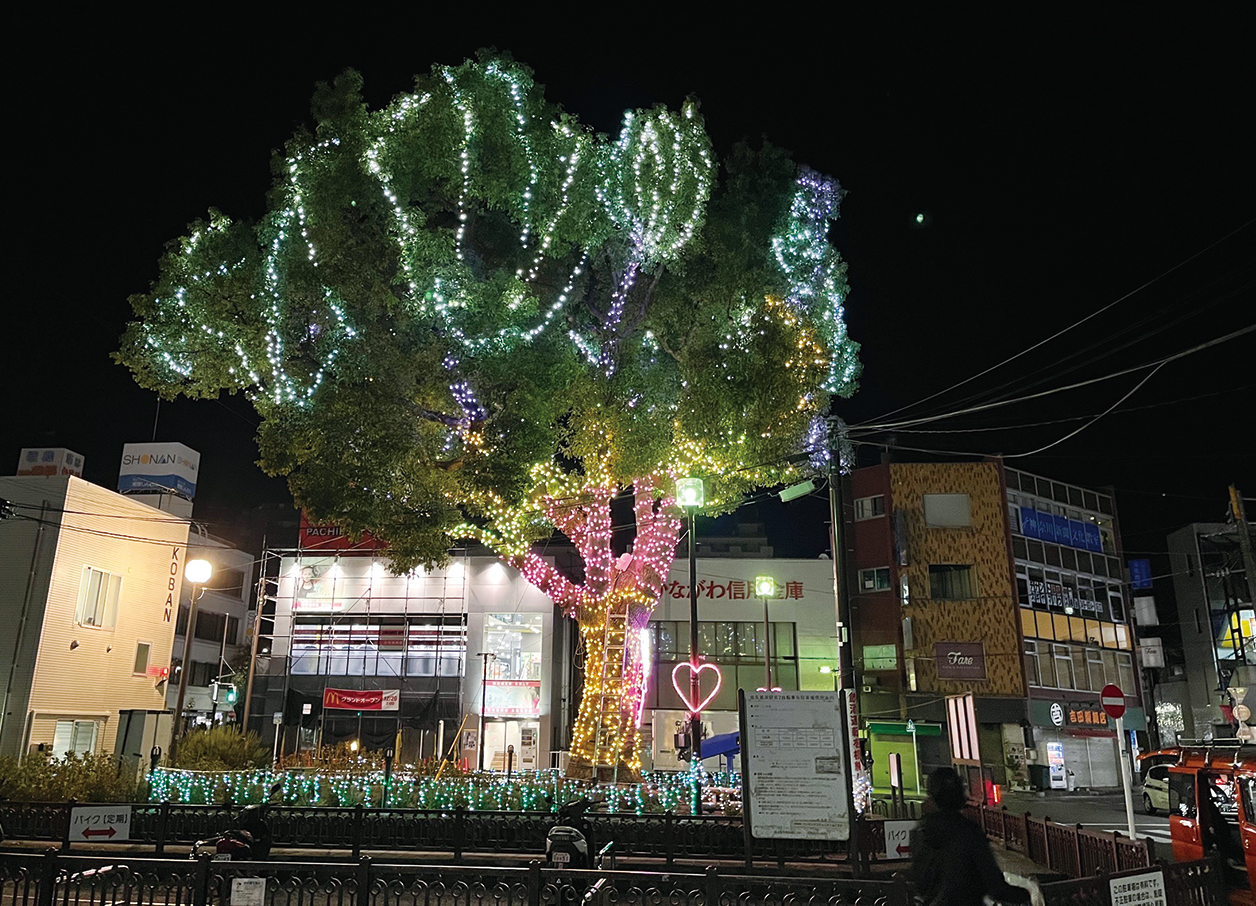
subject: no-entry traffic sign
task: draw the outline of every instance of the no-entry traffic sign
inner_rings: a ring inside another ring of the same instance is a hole
[[[1113,684],[1108,684],[1101,690],[1101,701],[1103,709],[1109,717],[1116,719],[1122,717],[1126,710],[1124,695],[1121,689]]]

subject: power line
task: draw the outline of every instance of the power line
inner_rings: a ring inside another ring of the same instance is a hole
[[[1082,318],[1067,327],[1019,352],[1001,362],[935,393],[877,417],[880,419],[919,405],[951,391],[983,376],[1027,354],[1088,321],[1164,278],[1256,222],[1255,217],[1214,242],[1110,303]]]
[[[895,423],[863,423],[851,426],[852,430],[881,431],[892,430],[1011,405],[1099,383],[1150,368],[1155,368],[1247,334],[1256,331],[1256,323],[1163,358],[1098,377],[1051,389],[1015,398],[995,401],[939,415],[927,416]]]

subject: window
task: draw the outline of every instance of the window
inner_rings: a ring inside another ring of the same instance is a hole
[[[869,592],[889,590],[891,586],[889,567],[865,569],[859,571],[859,586],[861,591]]]
[[[1034,686],[1040,686],[1041,684],[1038,672],[1037,649],[1037,641],[1026,639],[1025,644],[1024,662],[1027,680],[1029,685]]]
[[[883,516],[885,512],[883,495],[860,498],[855,499],[855,520],[863,520]]]
[[[150,654],[150,644],[145,642],[138,642],[137,644],[133,672],[134,675],[146,675],[149,664]]]
[[[970,600],[976,598],[976,593],[972,567],[968,565],[929,565],[930,597],[934,600]]]
[[[1189,773],[1171,772],[1168,777],[1169,783],[1169,812],[1180,817],[1192,819],[1196,817],[1197,813],[1195,786],[1195,776]]]
[[[86,755],[95,753],[98,725],[96,721],[88,720],[60,720],[56,722],[53,749],[54,757],[63,758],[70,755]]]
[[[81,625],[99,628],[114,628],[116,621],[122,577],[88,566],[84,565],[76,611],[76,622]]]
[[[969,494],[924,494],[923,499],[925,522],[929,527],[966,527],[971,525]]]
[[[1070,689],[1075,688],[1073,677],[1073,662],[1068,645],[1052,645],[1057,684],[1057,688]]]

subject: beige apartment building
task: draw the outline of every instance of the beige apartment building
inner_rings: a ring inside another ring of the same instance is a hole
[[[0,756],[24,756],[35,750],[59,757],[67,753],[116,753],[133,762],[147,758],[153,744],[166,748],[170,729],[165,695],[172,650],[188,542],[188,522],[72,475],[0,477],[0,497],[9,502],[11,515],[0,522],[0,682],[5,683],[0,719]]]

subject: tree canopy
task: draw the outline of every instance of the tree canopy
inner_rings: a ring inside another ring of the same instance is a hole
[[[718,167],[696,102],[627,112],[617,137],[598,135],[549,100],[526,67],[496,56],[453,67],[438,66],[382,110],[368,111],[354,71],[316,89],[313,131],[299,131],[276,158],[267,214],[255,225],[213,211],[168,248],[151,289],[130,299],[135,313],[117,355],[140,383],[166,397],[247,393],[262,419],[258,438],[263,469],[287,477],[295,499],[314,518],[385,539],[396,569],[441,563],[457,539],[474,536],[510,560],[553,531],[565,499],[631,487],[665,499],[677,474],[706,480],[709,513],[734,507],[748,489],[791,479],[790,455],[820,446],[829,396],[853,393],[859,371],[857,348],[844,326],[845,266],[826,237],[842,194],[837,182],[799,166],[782,149],[738,145]]]

